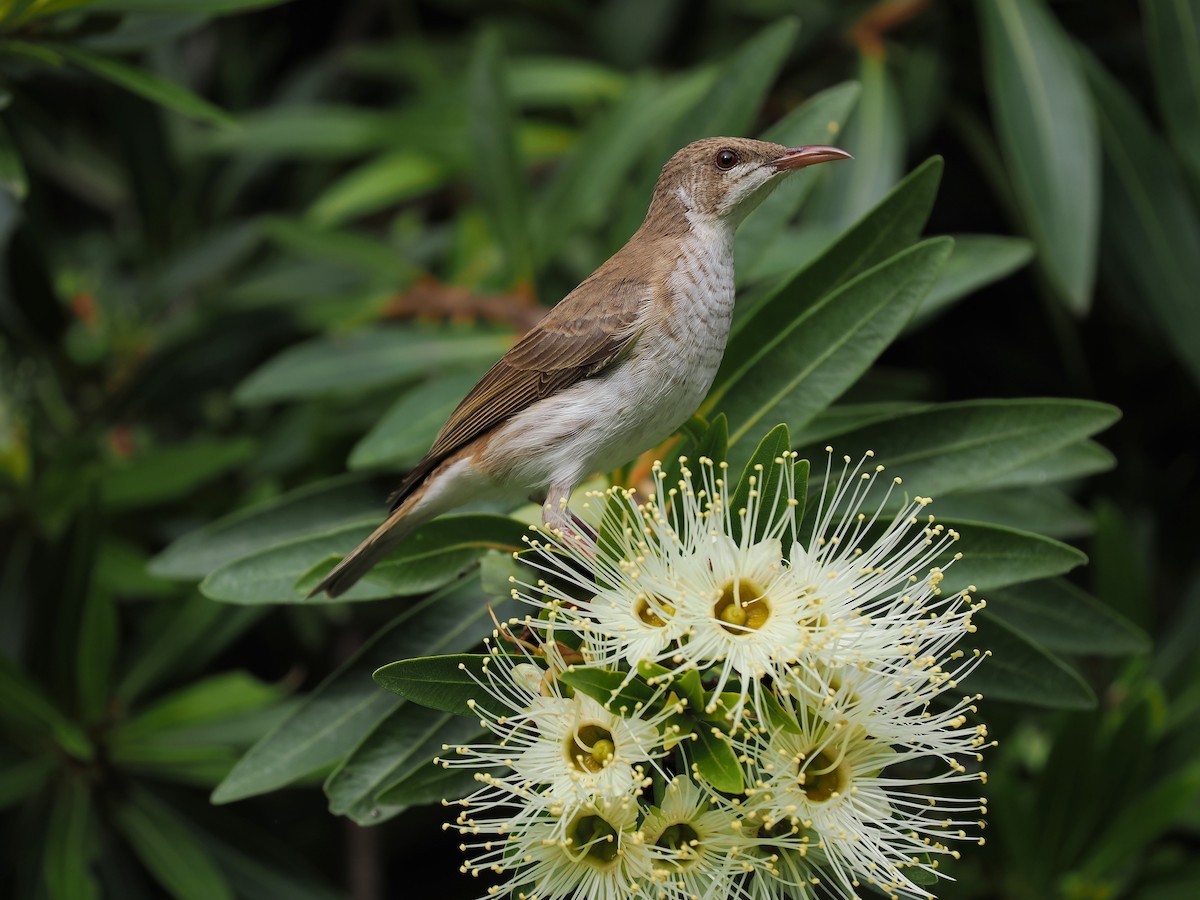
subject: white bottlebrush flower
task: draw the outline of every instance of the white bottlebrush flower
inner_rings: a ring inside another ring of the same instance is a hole
[[[653,857],[637,828],[638,806],[632,797],[621,800],[600,802],[559,814],[540,806],[529,807],[508,818],[460,821],[457,828],[468,839],[460,847],[471,856],[461,869],[474,875],[504,876],[502,882],[488,889],[487,896],[513,896],[531,900],[557,900],[568,897],[590,900],[624,900],[643,895],[651,880]]]
[[[921,741],[932,746],[909,746],[870,734],[861,720],[834,710],[813,710],[801,701],[784,697],[760,726],[744,731],[739,738],[741,754],[751,762],[752,778],[745,807],[747,819],[758,824],[760,840],[783,854],[796,853],[810,861],[834,896],[853,897],[859,884],[871,884],[892,896],[932,897],[909,877],[914,868],[940,875],[936,856],[957,854],[950,843],[978,839],[985,799],[961,797],[956,789],[939,794],[944,786],[985,780],[982,771],[969,771],[959,758],[967,755],[971,765],[978,761],[979,746],[973,731],[947,726],[944,742],[940,745],[926,732]]]
[[[668,900],[689,900],[696,897],[747,898],[744,885],[747,873],[769,868],[772,856],[760,853],[755,833],[742,827],[742,817],[734,805],[718,795],[706,791],[689,778],[677,777],[666,785],[661,803],[648,811],[641,826],[644,841],[653,857],[653,895]]]
[[[474,768],[483,787],[461,802],[469,808],[486,808],[507,803],[545,805],[558,814],[589,804],[634,797],[643,787],[654,759],[662,755],[672,733],[663,726],[670,709],[612,712],[579,690],[568,694],[553,674],[565,667],[560,657],[552,652],[548,671],[523,652],[515,654],[493,651],[479,683],[483,694],[473,706],[491,741],[456,747],[453,754],[438,760],[445,768]]]
[[[877,491],[883,467],[872,465],[870,452],[855,466],[848,456],[835,476],[830,447],[824,487],[803,535],[798,526],[792,452],[776,459],[773,469],[758,468],[743,508],[731,509],[725,467],[700,458],[698,477],[684,465],[677,486],[664,485],[661,467],[655,466],[656,491],[640,503],[628,489],[614,488],[589,500],[603,502],[598,538],[575,534],[530,541],[536,553],[526,557],[547,576],[534,583],[518,583],[513,596],[553,609],[547,620],[580,635],[584,657],[597,665],[632,668],[643,660],[707,672],[712,691],[734,691],[738,698],[729,711],[736,724],[765,681],[785,681],[805,672],[818,681],[824,672],[850,667],[870,669],[911,686],[922,681],[953,687],[955,677],[938,667],[971,624],[971,615],[978,605],[966,591],[945,595],[940,591],[950,546],[959,536],[926,516],[927,497],[891,503],[900,479],[882,479],[887,488]]]

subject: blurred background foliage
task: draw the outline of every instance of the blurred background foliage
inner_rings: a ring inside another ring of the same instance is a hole
[[[414,597],[385,603],[301,603],[305,585],[376,522],[388,484],[421,456],[446,413],[510,341],[624,241],[639,222],[661,162],[688,139],[721,132],[845,146],[857,161],[813,170],[780,190],[738,233],[739,313],[729,355],[705,415],[726,414],[732,459],[743,462],[769,426],[785,420],[799,449],[874,450],[961,529],[990,609],[979,638],[996,656],[978,676],[993,734],[988,841],[954,866],[944,897],[1188,899],[1200,893],[1200,663],[1200,586],[1195,557],[1197,390],[1200,368],[1200,0],[887,0],[607,0],[597,3],[524,0],[0,0],[0,860],[0,880],[20,898],[404,897],[414,870],[465,898],[480,886],[456,875],[456,847],[425,803],[458,789],[426,764],[444,740],[465,740],[471,723],[409,708],[371,683],[373,668],[401,657],[465,650],[491,628],[482,599],[504,575],[500,548],[518,545],[522,524],[502,509],[475,508],[427,527],[350,598]]]

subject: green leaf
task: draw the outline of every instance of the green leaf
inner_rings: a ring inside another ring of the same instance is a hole
[[[627,77],[617,69],[589,60],[568,56],[526,56],[511,60],[507,67],[507,89],[511,98],[520,107],[569,107],[600,102],[618,97],[626,87]]]
[[[623,708],[633,709],[651,703],[658,694],[658,690],[651,687],[638,678],[629,678],[627,673],[612,671],[596,667],[571,666],[559,675],[559,680],[573,688],[582,692],[612,711],[620,713]]]
[[[1036,398],[1011,400],[975,400],[926,406],[838,436],[837,450],[855,454],[871,449],[892,474],[902,476],[905,492],[933,497],[984,484],[993,485],[997,478],[1045,458],[1113,424],[1120,412],[1109,405],[1082,400]],[[800,452],[819,465],[825,454],[823,446],[808,446]],[[936,501],[931,510],[937,512]]]
[[[132,67],[108,57],[71,45],[53,45],[53,49],[77,65],[129,91],[167,108],[187,116],[219,125],[234,125],[237,121],[227,113],[178,84],[167,81],[147,71]]]
[[[948,239],[934,239],[911,248],[855,278],[805,310],[785,328],[764,333],[752,325],[746,333],[755,332],[759,342],[759,353],[725,383],[716,405],[730,420],[730,465],[740,465],[746,451],[734,452],[740,440],[768,420],[786,422],[790,427],[801,428],[858,379],[907,324],[950,253],[953,243]]]
[[[1159,138],[1128,92],[1094,60],[1086,57],[1087,70],[1096,99],[1097,114],[1105,154],[1103,215],[1101,224],[1104,271],[1121,273],[1112,281],[1130,289],[1132,306],[1148,308],[1156,321],[1160,334],[1195,381],[1200,384],[1200,305],[1195,300],[1200,277],[1200,218],[1188,199],[1186,185],[1172,154]]]
[[[375,670],[397,659],[463,651],[487,635],[493,627],[485,597],[473,579],[449,587],[404,611],[302,701],[300,707],[247,753],[212,794],[213,803],[225,803],[274,790],[340,760],[403,701],[379,689],[370,677]]]
[[[774,336],[786,331],[818,301],[856,275],[890,258],[916,241],[930,213],[943,167],[941,159],[934,156],[911,173],[871,211],[814,260],[790,276],[764,300],[751,308],[748,314],[735,318],[731,335],[706,408],[720,398],[728,384],[753,367],[763,355],[763,335]]]
[[[1073,538],[1088,535],[1092,529],[1091,516],[1064,492],[1055,488],[1043,486],[995,490],[955,492],[940,498],[936,504],[936,515],[940,518],[982,521],[1037,533],[1060,539]]]
[[[790,240],[783,231],[818,185],[836,168],[820,166],[801,177],[790,177],[771,193],[738,229],[735,241],[735,254],[739,281],[753,281],[757,273],[756,263],[761,260],[775,242]],[[762,134],[761,139],[791,147],[809,144],[829,144],[835,142],[859,99],[861,88],[857,82],[845,82],[816,94],[791,111]]]
[[[938,520],[960,532],[962,538],[951,546],[963,556],[946,570],[942,589],[948,593],[973,586],[986,597],[991,590],[1059,575],[1087,562],[1087,556],[1075,548],[1043,536],[1000,526],[968,521],[953,522]]]
[[[681,106],[691,103],[705,84],[694,75],[665,83],[649,75],[636,77],[610,111],[596,117],[594,121],[579,137],[572,153],[556,171],[548,185],[535,196],[532,217],[539,257],[543,261],[552,259],[565,242],[579,231],[597,226],[611,216],[613,202],[663,120]]]
[[[380,514],[382,498],[359,476],[344,476],[306,485],[277,497],[238,511],[177,539],[149,562],[149,572],[155,576],[185,580],[198,580],[220,566],[237,558],[298,537],[329,531],[348,522],[356,522]]]
[[[115,747],[128,742],[148,739],[164,732],[183,730],[197,725],[230,718],[259,710],[276,702],[281,698],[281,688],[260,681],[247,673],[235,671],[211,675],[168,694],[129,719],[116,726],[111,733]]]
[[[742,45],[724,62],[710,90],[675,124],[666,143],[668,156],[693,140],[719,134],[739,135],[749,131],[771,86],[775,81],[793,46],[799,29],[799,22],[794,18],[782,18],[762,29]]]
[[[63,781],[56,795],[49,819],[43,852],[42,869],[46,891],[51,900],[100,900],[101,891],[92,871],[96,850],[92,833],[93,813],[90,796],[86,787],[79,779],[72,777]]]
[[[983,661],[974,672],[957,686],[961,691],[982,693],[986,700],[997,700],[1053,709],[1089,709],[1095,707],[1097,702],[1094,692],[1076,671],[1041,646],[1029,640],[997,619],[984,612],[979,615],[979,631],[968,641],[972,646],[991,651],[991,656]]]
[[[114,466],[102,479],[100,485],[102,503],[108,510],[121,511],[137,509],[182,498],[206,483],[243,464],[255,454],[258,444],[251,438],[226,439],[202,437],[183,444],[153,449]]]
[[[838,231],[844,230],[874,206],[902,177],[907,141],[900,100],[884,53],[860,53],[857,77],[862,87],[861,96],[844,134],[838,143],[855,156],[854,160],[830,168],[825,181],[812,200],[809,210],[814,218]]]
[[[181,815],[144,789],[135,786],[114,811],[114,820],[145,867],[170,896],[180,900],[234,900],[233,892],[222,874]]]
[[[398,811],[414,806],[429,804],[443,799],[453,800],[467,795],[478,786],[474,770],[467,768],[447,769],[439,764],[429,763],[413,769],[396,781],[376,793],[375,800],[380,811]]]
[[[532,283],[534,278],[533,250],[530,235],[530,217],[527,187],[517,151],[515,118],[505,88],[505,67],[499,35],[488,31],[480,38],[468,74],[470,117],[470,134],[475,182],[493,236],[505,252],[509,284]]]
[[[1134,624],[1076,586],[1062,578],[1032,582],[1011,588],[989,592],[987,598],[987,613],[1050,651],[1071,654],[1089,654],[1116,656],[1147,652],[1150,648],[1149,637]]]
[[[1083,440],[1065,447],[987,480],[982,486],[991,489],[1006,487],[1034,487],[1078,479],[1112,469],[1116,464],[1116,459],[1110,451],[1092,440]]]
[[[762,440],[744,467],[729,502],[731,537],[739,543],[742,539],[744,518],[742,514],[750,504],[752,491],[756,493],[755,505],[758,511],[754,517],[756,528],[750,539],[753,544],[766,536],[757,527],[780,517],[782,509],[790,498],[782,492],[785,477],[791,477],[794,488],[793,496],[802,504],[807,492],[808,465],[804,460],[797,465],[790,457],[790,440],[787,426],[781,424],[772,429]],[[785,548],[789,547],[796,535],[785,533],[779,537]],[[804,509],[802,505],[796,509],[797,522],[801,521]]]
[[[1200,42],[1196,39],[1200,31],[1200,0],[1143,0],[1145,34],[1149,50],[1149,58],[1160,108],[1171,142],[1188,172],[1194,188],[1200,189]]]
[[[478,714],[472,707],[473,702],[488,708],[488,692],[479,685],[487,681],[484,671],[487,665],[497,664],[489,654],[458,654],[448,656],[422,657],[400,660],[381,667],[373,673],[374,680],[380,687],[422,706],[456,715],[477,718]]]
[[[944,268],[922,303],[911,326],[915,328],[935,317],[955,302],[981,288],[1005,277],[1027,264],[1034,254],[1034,245],[1023,239],[1005,236],[968,234],[954,236],[954,249]]]
[[[687,746],[698,775],[713,788],[724,793],[740,794],[745,788],[744,777],[740,763],[727,735],[718,728],[700,721],[693,732],[694,738]]]
[[[411,468],[422,459],[433,443],[439,430],[457,406],[482,376],[484,370],[482,366],[463,372],[434,377],[402,395],[367,434],[353,447],[347,465],[352,469],[389,468],[403,470]]]
[[[324,597],[307,599],[307,595],[340,558],[357,546],[375,528],[375,519],[363,524],[344,526],[325,533],[294,539],[238,558],[213,571],[200,585],[201,592],[212,599],[241,604],[342,602],[426,593],[450,582],[489,549],[521,550],[527,525],[503,516],[478,514],[453,514],[436,519],[418,528],[388,556],[347,593],[334,601]]]
[[[422,770],[448,746],[457,746],[477,736],[480,730],[478,722],[408,704],[404,704],[376,727],[326,781],[325,790],[331,813],[345,815],[362,825],[376,824],[400,812],[404,807],[395,804],[383,805],[377,797],[416,772]]]
[[[290,347],[261,366],[239,385],[234,394],[237,403],[250,406],[282,401],[351,394],[392,385],[414,377],[493,362],[503,354],[511,342],[510,335],[472,327],[427,328],[418,326],[379,327],[350,334],[319,338]]]
[[[444,165],[424,154],[400,150],[381,155],[341,176],[314,200],[308,211],[308,219],[315,224],[326,226],[339,224],[355,218],[389,208],[443,186],[448,182],[450,173]]]
[[[38,685],[5,656],[0,653],[0,731],[20,730],[49,733],[65,752],[76,759],[89,760],[95,755],[92,743],[84,731],[75,723],[68,719],[42,691]]]
[[[128,667],[117,684],[115,695],[122,703],[129,704],[168,679],[177,679],[198,671],[248,630],[269,611],[266,607],[231,609],[195,594],[179,604],[163,608],[146,622],[138,644],[126,655],[129,661]]]
[[[1057,295],[1079,316],[1090,308],[1095,273],[1100,199],[1100,151],[1095,119],[1076,54],[1064,32],[1039,0],[979,0],[982,25],[988,90],[997,124],[996,135],[1006,160],[1018,205],[1039,252],[1038,263]]]

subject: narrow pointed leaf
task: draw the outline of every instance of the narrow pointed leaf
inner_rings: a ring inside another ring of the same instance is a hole
[[[967,234],[954,236],[954,250],[938,278],[923,301],[910,328],[917,328],[964,297],[979,289],[1003,278],[1025,265],[1033,257],[1034,247],[1029,241],[1008,236]]]
[[[42,858],[42,867],[45,888],[50,900],[99,900],[102,896],[99,885],[92,871],[95,839],[91,832],[94,813],[88,789],[79,779],[72,777],[63,782],[56,794],[48,823]]]
[[[1103,268],[1120,274],[1113,281],[1130,287],[1134,293],[1131,303],[1150,309],[1161,335],[1196,382],[1200,384],[1200,303],[1196,302],[1200,273],[1200,216],[1189,199],[1183,176],[1167,146],[1161,141],[1127,90],[1089,57],[1087,71],[1093,88],[1105,155],[1104,178],[1105,191],[1102,226]]]
[[[473,514],[446,515],[418,528],[386,558],[336,602],[418,594],[434,590],[454,579],[489,549],[521,550],[527,525],[504,516]],[[279,544],[237,559],[213,571],[201,584],[201,592],[212,599],[245,604],[304,602],[312,603],[335,602],[324,596],[308,598],[307,594],[341,558],[371,533],[378,522],[373,518],[370,522],[346,526],[332,531]]]
[[[379,688],[370,677],[380,667],[401,658],[465,651],[490,632],[493,626],[488,613],[487,600],[473,579],[447,588],[403,612],[305,698],[293,714],[251,748],[213,793],[213,802],[225,803],[274,790],[340,760],[403,701]]]
[[[1200,190],[1200,0],[1143,0],[1145,30],[1152,72],[1160,108],[1170,139],[1191,179],[1193,188]]]
[[[763,335],[772,336],[788,329],[819,300],[856,275],[890,258],[916,241],[931,211],[943,168],[941,158],[933,157],[914,170],[872,210],[815,259],[788,277],[771,295],[755,306],[750,314],[735,318],[731,335],[707,405],[718,399],[726,386],[756,364],[763,354]]]
[[[143,789],[136,788],[117,807],[114,814],[115,822],[138,857],[157,882],[176,900],[233,900],[234,894],[228,883],[185,819],[170,807]]]
[[[986,700],[997,700],[1053,709],[1091,709],[1097,704],[1095,693],[1075,670],[1041,646],[1027,639],[984,611],[980,616],[979,630],[969,641],[975,648],[992,652],[970,676],[957,686],[961,691],[982,693]]]
[[[1039,253],[1038,263],[1058,296],[1079,316],[1087,312],[1091,304],[1097,252],[1100,196],[1100,151],[1094,113],[1075,51],[1060,26],[1040,0],[978,0],[983,31],[987,85],[997,125],[996,133],[1009,169],[1016,200]]]
[[[962,537],[952,545],[952,550],[963,555],[946,569],[942,588],[946,593],[973,587],[985,598],[990,591],[1019,583],[1038,580],[1063,574],[1087,562],[1087,556],[1076,548],[1044,536],[988,523],[938,519],[944,524],[957,530]]]
[[[705,722],[698,722],[694,733],[694,739],[687,745],[698,775],[712,787],[719,791],[736,794],[741,793],[745,787],[743,772],[736,753],[724,733]]]
[[[987,614],[1005,622],[1009,627],[1054,652],[1073,654],[1089,654],[1116,656],[1145,652],[1150,649],[1150,640],[1144,632],[1126,618],[1111,610],[1098,600],[1064,579],[1052,579],[1033,582],[987,593]]]
[[[492,234],[505,252],[510,283],[532,282],[534,274],[533,250],[530,235],[530,214],[525,177],[517,153],[515,120],[505,86],[505,64],[498,34],[489,31],[480,39],[468,74],[472,168]]]
[[[238,511],[177,539],[149,562],[149,571],[155,576],[185,580],[199,580],[222,565],[240,557],[301,536],[330,531],[337,526],[381,515],[384,499],[358,476],[331,479],[307,485],[277,497]]]
[[[109,57],[92,52],[75,45],[54,45],[54,49],[72,62],[129,91],[167,108],[193,118],[219,125],[234,125],[236,120],[232,116],[178,84],[166,80],[150,72],[127,65]]]
[[[472,328],[381,327],[352,334],[320,338],[292,346],[270,360],[250,375],[234,392],[237,403],[250,406],[282,401],[341,395],[383,387],[425,374],[454,370],[462,366],[482,364],[489,365],[501,356],[511,343],[511,336]]]
[[[856,381],[901,331],[911,318],[953,248],[950,239],[934,239],[900,253],[825,296],[781,331],[757,334],[760,349],[753,360],[726,383],[716,406],[728,416],[730,424],[730,464],[736,466],[744,459],[744,451],[735,452],[738,442],[768,421],[782,421],[794,428],[802,427]]]
[[[488,707],[485,689],[480,686],[480,682],[486,683],[485,665],[499,665],[489,654],[458,654],[445,656],[411,658],[390,663],[374,671],[373,679],[380,687],[416,704],[436,710],[473,718],[479,716],[472,708],[473,702]]]
[[[995,481],[997,477],[1031,464],[1110,426],[1119,416],[1119,411],[1106,404],[1074,399],[1032,398],[1013,400],[974,400],[928,406],[840,435],[835,442],[838,451],[855,455],[870,449],[891,474],[902,476],[904,491],[936,498],[946,493]],[[826,455],[822,445],[809,445],[800,452],[819,465]],[[937,513],[936,501],[930,511]]]

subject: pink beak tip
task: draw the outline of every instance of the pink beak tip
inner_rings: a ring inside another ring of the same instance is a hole
[[[851,154],[839,148],[826,145],[811,145],[794,148],[790,148],[782,155],[771,162],[779,170],[788,170],[797,169],[822,162],[854,158]]]

